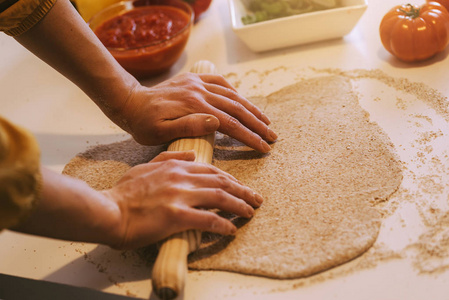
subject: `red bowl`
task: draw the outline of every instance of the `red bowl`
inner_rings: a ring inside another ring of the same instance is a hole
[[[187,43],[194,20],[194,13],[190,5],[180,0],[131,0],[117,3],[108,7],[97,14],[89,21],[89,25],[120,65],[137,78],[143,78],[158,74],[168,70],[180,57]],[[164,23],[170,21],[172,23]]]

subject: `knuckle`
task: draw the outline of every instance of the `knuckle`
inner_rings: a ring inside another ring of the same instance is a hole
[[[223,189],[219,188],[218,188],[216,189],[215,190],[215,194],[218,200],[221,200],[219,201],[223,202],[227,201],[227,194]]]
[[[141,191],[145,191],[145,188],[148,184],[148,176],[142,175],[143,176],[138,176],[134,178],[133,177],[134,186],[139,187],[140,192]]]
[[[196,105],[199,101],[200,97],[199,93],[195,92],[188,92],[183,96],[183,100],[184,104],[188,107],[192,107],[192,108],[196,107]]]
[[[164,166],[169,169],[171,169],[177,166],[178,165],[178,161],[174,159],[170,158],[172,159],[169,159],[165,161],[164,162]]]
[[[220,74],[217,74],[215,75],[218,80],[218,81],[222,86],[226,86],[230,85],[228,81],[226,80],[224,76]]]
[[[234,107],[235,110],[238,111],[243,111],[247,109],[240,103],[241,102],[235,101],[233,100],[232,103]]]
[[[229,116],[226,121],[227,127],[232,131],[233,131],[239,128],[241,124],[240,123],[236,118]]]
[[[177,230],[182,227],[183,227],[183,224],[185,221],[183,217],[185,214],[184,209],[176,205],[173,204],[165,206],[165,211],[161,212],[165,217],[165,219],[170,220],[170,224],[169,226],[173,228],[171,229]]]
[[[226,80],[222,74],[213,74],[214,77],[218,79],[218,80],[222,82],[226,82]]]
[[[167,180],[173,182],[179,182],[185,175],[185,173],[181,165],[182,162],[175,159],[170,159],[163,162],[163,168],[162,172],[167,176]]]
[[[183,209],[177,205],[172,204],[168,204],[170,205],[165,206],[165,212],[168,217],[172,220],[178,220],[184,213],[183,214]]]
[[[196,112],[194,113],[202,112],[204,111],[205,101],[204,97],[204,93],[202,91],[199,87],[193,87],[193,90],[189,92],[184,95],[182,95],[183,100],[183,104],[185,108],[188,112]]]
[[[252,200],[254,200],[255,202],[256,194],[254,191],[247,187],[245,187],[244,194],[245,199]]]
[[[195,74],[188,72],[178,75],[178,76],[173,80],[172,81],[175,86],[179,86],[182,85],[187,86],[193,82],[194,80],[195,82]]]
[[[215,214],[211,214],[206,217],[205,224],[206,222],[208,229],[209,227],[211,231],[216,231],[220,226],[221,221],[219,216]]]
[[[171,159],[169,159],[170,155],[170,152],[166,151],[162,151],[164,152],[160,152],[157,156],[160,160],[165,162],[169,160]]]
[[[176,171],[176,170],[172,170],[174,171],[168,173],[168,181],[175,183],[181,181],[181,180],[183,176],[183,175]]]
[[[231,183],[230,182],[228,178],[226,176],[222,174],[218,174],[217,177],[217,181],[218,181],[221,188],[229,188]]]

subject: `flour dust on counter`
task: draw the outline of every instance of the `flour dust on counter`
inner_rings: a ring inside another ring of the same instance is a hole
[[[349,80],[341,76],[327,76],[302,80],[267,96],[250,98],[272,118],[273,129],[280,135],[270,154],[262,155],[224,135],[218,134],[214,151],[214,165],[228,172],[263,195],[266,200],[250,221],[226,214],[240,228],[233,238],[204,233],[202,247],[189,257],[189,268],[203,270],[222,270],[272,278],[300,278],[326,270],[352,260],[366,251],[375,243],[383,217],[376,206],[387,200],[400,186],[402,178],[402,170],[388,137],[377,124],[369,121],[368,115],[362,108]],[[129,140],[124,142],[97,146],[73,158],[64,169],[63,173],[85,180],[96,189],[105,189],[111,187],[127,169],[134,165],[149,161],[165,147],[146,147]]]

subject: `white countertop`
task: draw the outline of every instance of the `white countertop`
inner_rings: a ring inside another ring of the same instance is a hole
[[[209,60],[232,82],[238,83],[239,91],[246,96],[269,93],[297,80],[312,75],[312,69],[338,68],[343,70],[362,69],[378,69],[395,78],[406,78],[412,82],[421,82],[445,96],[449,96],[449,48],[427,62],[408,64],[399,62],[383,49],[379,38],[378,29],[381,18],[394,5],[404,3],[399,0],[371,0],[365,13],[353,31],[345,38],[257,54],[252,52],[232,33],[227,2],[223,0],[214,0],[210,8],[195,26],[184,54],[166,77],[186,71],[198,60]],[[43,164],[59,172],[73,156],[93,145],[108,143],[128,137],[102,114],[100,110],[72,83],[28,52],[11,38],[0,34],[0,114],[17,123],[30,129],[37,137],[42,149]],[[414,265],[413,254],[402,252],[406,257],[382,261],[373,266],[321,280],[285,280],[281,281],[224,272],[189,272],[184,299],[411,299],[448,299],[449,271],[443,270],[423,275]],[[143,263],[137,255],[131,252],[122,253],[97,245],[73,243],[30,236],[5,231],[0,234],[0,273],[62,283],[148,299],[151,295],[151,269]],[[397,109],[398,92],[370,81],[359,80],[353,84],[361,96],[361,104],[389,135],[408,169],[418,172],[423,176],[435,174],[433,170],[415,162],[419,149],[412,147],[423,132],[442,132],[442,138],[433,141],[433,153],[423,156],[424,163],[433,156],[441,157],[443,170],[449,170],[445,149],[449,149],[449,126],[447,120],[438,117],[433,110],[412,97],[406,109]],[[393,250],[399,250],[414,241],[423,230],[419,213],[409,205],[400,205],[399,209],[385,220],[378,241]],[[436,207],[447,210],[449,175],[445,171],[437,175],[443,188],[441,193],[423,198],[432,200]],[[414,113],[428,115],[434,120],[414,129],[408,117]],[[420,188],[405,174],[404,187],[411,190]],[[433,262],[443,267],[448,264],[449,256]],[[151,85],[167,77],[144,82]],[[382,89],[381,101],[375,95]]]

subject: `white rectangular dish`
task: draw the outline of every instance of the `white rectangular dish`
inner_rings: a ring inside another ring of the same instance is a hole
[[[259,52],[325,40],[342,37],[351,32],[367,8],[367,0],[341,0],[339,7],[330,9],[296,15],[245,25],[242,22],[242,17],[248,13],[244,5],[241,0],[228,0],[231,18],[232,28],[235,33],[252,51]]]

